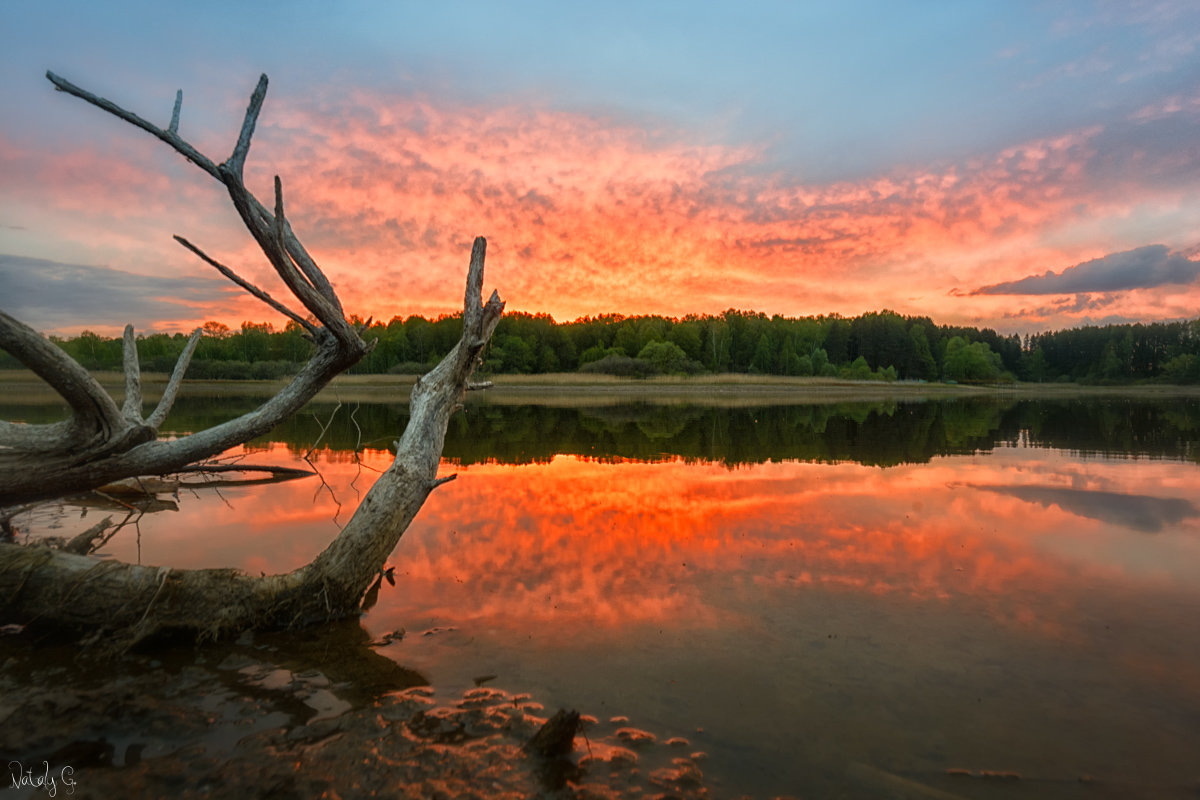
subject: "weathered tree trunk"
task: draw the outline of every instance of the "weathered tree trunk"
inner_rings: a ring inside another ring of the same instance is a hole
[[[264,74],[251,98],[233,155],[218,166],[177,134],[182,94],[178,95],[171,123],[165,130],[52,74],[46,75],[58,89],[81,98],[157,136],[225,186],[238,213],[281,279],[316,322],[294,311],[180,237],[175,239],[238,285],[302,326],[316,346],[314,355],[285,388],[253,412],[196,434],[170,441],[157,441],[157,428],[167,416],[200,333],[194,332],[155,411],[144,420],[141,413],[140,373],[132,328],[126,327],[124,343],[126,395],[121,408],[77,362],[32,329],[0,310],[0,348],[7,350],[54,388],[68,403],[73,417],[51,425],[0,424],[0,506],[90,489],[125,477],[167,473],[263,434],[297,411],[334,377],[361,359],[372,348],[346,319],[335,290],[292,231],[284,215],[282,185],[276,176],[274,213],[269,212],[243,185],[243,168],[268,82]]]
[[[127,645],[164,630],[186,629],[209,635],[251,628],[288,627],[358,614],[361,600],[430,491],[446,479],[436,477],[448,420],[460,404],[480,355],[505,307],[495,292],[482,303],[485,239],[475,239],[466,283],[462,338],[440,364],[416,383],[410,397],[411,415],[390,468],[376,482],[338,537],[309,564],[287,574],[253,577],[232,569],[185,570],[105,561],[50,548],[0,544],[0,616],[4,621],[51,624],[87,629]],[[0,502],[54,495],[132,475],[165,473],[259,435],[299,408],[332,377],[359,359],[369,349],[345,318],[332,287],[296,239],[284,219],[279,178],[273,216],[241,186],[241,169],[267,81],[264,75],[253,98],[231,161],[217,167],[177,136],[179,99],[169,129],[160,129],[49,74],[54,84],[150,131],[226,184],[243,220],[296,297],[320,321],[320,326],[289,310],[201,253],[201,257],[304,326],[317,343],[317,353],[285,389],[251,414],[174,442],[154,441],[154,430],[166,411],[141,421],[136,359],[131,332],[127,330],[127,401],[121,410],[77,364],[54,352],[57,348],[6,315],[0,318],[0,343],[50,382],[73,405],[75,419],[34,432],[10,425],[8,441],[27,445],[9,458],[34,475],[22,476],[19,469],[0,470]],[[68,453],[83,441],[89,448],[81,458]],[[33,460],[39,451],[48,456],[45,467]],[[67,377],[51,379],[61,367]]]

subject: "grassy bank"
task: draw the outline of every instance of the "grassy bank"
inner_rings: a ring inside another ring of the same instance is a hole
[[[1037,397],[1130,396],[1137,397],[1200,396],[1200,386],[1145,384],[1122,386],[1091,386],[1057,383],[1022,383],[975,386],[936,383],[857,381],[823,378],[730,374],[632,379],[594,374],[564,373],[556,374],[493,376],[494,387],[473,397],[491,403],[572,405],[641,402],[718,404],[806,404],[827,402],[936,399],[963,396]],[[416,376],[362,375],[340,375],[318,395],[318,400],[332,402],[406,402]],[[5,403],[60,403],[57,395],[30,372],[17,370],[0,371],[0,387]],[[287,381],[230,381],[202,380],[184,382],[182,393],[188,396],[271,396]],[[158,398],[168,376],[148,373],[143,379],[143,395],[150,403]],[[96,378],[119,397],[122,393],[123,377],[119,372],[95,373]]]

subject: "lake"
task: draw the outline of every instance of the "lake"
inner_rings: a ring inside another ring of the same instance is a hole
[[[418,683],[449,697],[483,686],[592,716],[596,743],[619,728],[650,733],[698,769],[711,796],[1194,797],[1200,776],[1200,404],[1189,398],[984,399],[791,405],[609,403],[592,407],[494,403],[475,397],[451,423],[441,472],[458,476],[434,492],[392,556],[394,587],[383,581],[376,601],[351,634],[364,662],[381,657],[393,678],[336,680],[300,717],[328,717]],[[337,532],[389,458],[408,411],[398,404],[317,405],[234,454],[253,464],[302,465],[305,454],[321,476],[281,483],[188,489],[159,498],[162,510],[138,514],[100,550],[107,557],[180,567],[235,566],[252,573],[285,571],[309,561]],[[16,519],[20,537],[69,536],[118,511],[73,503],[45,507]],[[179,758],[168,734],[140,734],[119,719],[86,735],[109,742],[107,766],[119,770],[129,759],[119,743],[142,738],[142,757]],[[192,431],[254,406],[255,400],[183,397],[165,429]],[[0,638],[0,654],[34,675],[40,658],[12,637]],[[262,726],[294,724],[285,708],[264,710]],[[16,418],[44,419],[45,407],[10,408]],[[337,656],[309,656],[314,670]]]

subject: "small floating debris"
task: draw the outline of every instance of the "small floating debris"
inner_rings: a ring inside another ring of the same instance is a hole
[[[488,682],[494,680],[498,677],[496,674],[486,674],[473,678],[473,682],[477,688]]]
[[[510,698],[504,691],[492,688],[475,688],[464,693],[463,699],[458,705],[463,708],[494,706],[507,702]]]
[[[580,758],[579,763],[580,768],[593,769],[597,767],[606,766],[611,771],[630,769],[638,764],[639,756],[632,751],[624,748],[599,742],[594,742],[589,745],[590,754]]]
[[[1012,781],[1019,780],[1021,777],[1019,773],[1011,771],[995,770],[982,770],[974,771],[963,768],[949,768],[944,771],[946,775],[952,777],[964,777],[994,780]]]
[[[981,770],[979,774],[981,778],[997,780],[1020,780],[1021,777],[1019,773],[1008,771]]]
[[[671,767],[665,767],[652,771],[649,777],[650,783],[655,786],[669,791],[700,787],[703,783],[703,774],[699,768],[688,759],[674,759]]]
[[[455,626],[442,627],[438,626],[427,630],[422,633],[422,636],[426,636],[457,631],[458,630]]]
[[[652,744],[657,741],[657,737],[653,734],[642,730],[630,727],[625,727],[618,729],[615,733],[616,737],[624,743],[634,747],[640,747]]]
[[[391,642],[403,640],[406,634],[406,630],[404,628],[400,628],[385,634],[380,641],[380,645],[386,645],[391,643]]]

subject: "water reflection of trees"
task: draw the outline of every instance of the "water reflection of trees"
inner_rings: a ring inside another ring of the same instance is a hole
[[[938,455],[969,454],[1023,441],[1034,446],[1108,455],[1131,455],[1200,460],[1200,408],[1186,398],[1153,400],[1113,397],[1057,400],[967,399],[939,402],[853,402],[817,405],[772,405],[738,408],[685,405],[634,404],[568,408],[542,405],[503,405],[474,402],[450,422],[444,456],[459,463],[540,463],[560,453],[600,459],[660,460],[674,457],[732,465],[783,460],[826,462],[849,461],[878,466],[926,462]],[[350,405],[314,404],[256,443],[282,442],[301,455],[316,443],[333,451],[390,448],[407,421],[407,407],[403,403]],[[170,430],[197,430],[243,412],[258,402],[253,398],[181,398],[166,426]],[[30,406],[22,417],[38,421],[46,412]]]
[[[1196,460],[1200,438],[1200,409],[1184,400],[1148,401],[1113,399],[1075,401],[962,400],[951,402],[888,402],[722,408],[688,405],[637,404],[588,408],[566,408],[535,405],[470,405],[450,423],[444,455],[457,463],[540,463],[560,453],[600,459],[660,460],[674,457],[732,465],[770,461],[854,462],[876,466],[926,462],[938,455],[969,454],[1023,441],[1035,446],[1099,454],[1150,456]],[[338,411],[321,441],[333,450],[350,450],[364,443],[381,449],[398,436],[406,420],[406,410],[398,405],[362,405],[352,421],[346,408]],[[276,429],[269,438],[302,452],[316,440],[334,407],[318,407]]]

